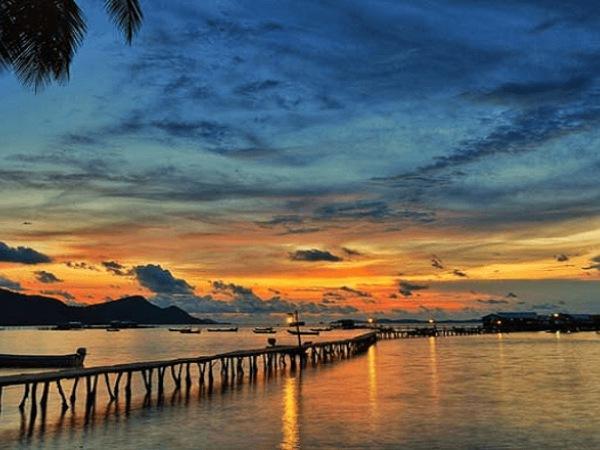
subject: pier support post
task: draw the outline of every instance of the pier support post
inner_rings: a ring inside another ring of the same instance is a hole
[[[152,391],[152,387],[153,369],[149,369],[147,370],[142,370],[141,373],[146,391],[146,395],[151,395]]]
[[[206,369],[205,363],[197,363],[198,370],[199,376],[198,382],[200,387],[204,386],[205,382],[205,367]]]
[[[67,411],[69,407],[68,404],[66,396],[62,387],[61,382],[62,381],[58,380],[57,379],[56,384],[59,394],[61,398],[61,413],[63,413]]]
[[[221,378],[221,382],[224,383],[226,382],[228,375],[227,359],[225,358],[221,358],[220,361],[220,365],[221,371],[220,369]]]
[[[73,408],[75,407],[76,399],[76,393],[79,381],[79,377],[76,377],[73,384],[71,391],[70,399],[71,407]]]
[[[164,376],[166,369],[166,367],[161,367],[159,368],[158,369],[158,398],[161,400],[164,394]]]
[[[92,399],[92,387],[91,376],[86,376],[86,411],[91,407]]]
[[[127,404],[129,404],[131,400],[131,383],[132,375],[131,371],[128,371],[126,377],[126,383],[125,390],[126,400]]]
[[[43,413],[45,413],[47,407],[47,403],[49,390],[49,383],[47,380],[43,385],[43,389],[41,398],[40,403],[40,407]]]
[[[208,375],[208,379],[209,389],[212,390],[213,385],[214,381],[213,372],[213,364],[211,360],[208,364],[208,371],[209,369]]]
[[[192,385],[190,367],[190,363],[187,363],[186,366],[186,380],[185,378],[186,384],[186,389],[189,391]]]
[[[243,378],[244,373],[243,364],[243,359],[242,357],[238,357],[237,360],[237,375],[241,378]]]
[[[113,402],[115,400],[115,396],[112,389],[108,373],[104,373],[104,378],[107,390],[109,397],[109,402]]]
[[[114,385],[113,392],[114,396],[116,401],[118,401],[119,395],[120,382],[123,374],[124,373],[120,372],[118,373],[117,373]]]
[[[183,366],[180,364],[178,368],[178,369],[177,373],[173,364],[170,368],[170,369],[172,377],[173,378],[176,390],[179,390],[181,387],[181,375]]]
[[[32,385],[31,392],[31,401],[30,418],[32,424],[34,422],[37,415],[37,383],[33,383]]]
[[[19,409],[22,413],[24,411],[25,405],[28,398],[29,397],[30,387],[29,383],[26,383],[24,389],[24,391],[22,399],[19,405]]]

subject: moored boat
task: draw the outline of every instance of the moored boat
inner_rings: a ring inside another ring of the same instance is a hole
[[[59,324],[52,328],[52,330],[64,331],[67,330],[83,330],[84,326],[82,322],[74,321],[73,321],[65,323]]]
[[[231,327],[229,328],[207,328],[207,331],[210,332],[236,332],[238,331],[238,327]]]
[[[107,328],[106,331],[109,332],[117,332],[122,331],[118,328]]]
[[[318,327],[316,328],[310,328],[311,331],[324,332],[332,331],[334,329],[331,327]]]
[[[276,332],[277,331],[272,328],[274,327],[255,327],[253,330],[254,333],[259,334],[275,334]]]
[[[201,330],[199,329],[194,329],[188,328],[190,329],[183,329],[179,331],[180,333],[185,334],[200,334]]]
[[[287,332],[290,334],[295,335],[319,335],[319,331],[309,330],[299,330],[301,331],[293,330],[289,330],[288,328]]]
[[[86,348],[78,348],[75,354],[63,355],[20,355],[0,354],[0,368],[56,368],[79,367],[83,366],[86,354]]]

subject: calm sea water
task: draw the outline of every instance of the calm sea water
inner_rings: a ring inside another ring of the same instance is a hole
[[[524,333],[466,337],[413,339],[381,342],[359,357],[291,373],[282,371],[269,380],[263,379],[207,394],[193,389],[188,397],[183,393],[168,395],[164,404],[143,407],[138,401],[128,413],[100,396],[95,414],[86,421],[79,409],[62,417],[50,412],[42,427],[39,417],[34,427],[22,422],[16,406],[20,390],[10,389],[4,396],[0,427],[0,448],[95,448],[112,449],[243,448],[247,449],[296,448],[517,449],[526,448],[573,449],[600,449],[600,335],[593,333],[562,335],[542,333]],[[54,332],[32,330],[0,331],[0,352],[71,352],[75,347],[85,345],[90,352],[88,365],[210,354],[226,350],[263,346],[267,338],[244,330],[237,334],[180,335],[161,329],[109,332],[101,331]],[[348,336],[352,332],[335,332],[324,335],[328,339]],[[49,412],[58,410],[58,404],[50,402]],[[294,342],[279,332],[280,341]]]

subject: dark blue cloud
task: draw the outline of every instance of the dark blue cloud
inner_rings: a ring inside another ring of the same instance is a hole
[[[31,265],[51,262],[51,258],[48,256],[28,247],[21,246],[15,247],[11,247],[4,242],[0,242],[0,261],[18,263]]]
[[[353,296],[364,298],[371,298],[372,294],[366,291],[364,291],[356,289],[351,288],[347,286],[343,286],[338,289]]]
[[[444,269],[444,265],[441,259],[435,255],[434,254],[431,258],[431,266],[437,269]]]
[[[67,301],[68,304],[74,305],[81,306],[80,304],[76,302],[76,298],[72,294],[67,291],[61,290],[43,290],[39,292],[44,295],[53,296],[57,296]]]
[[[44,271],[36,271],[34,273],[37,280],[42,283],[47,284],[59,283],[63,281],[64,280],[59,279],[57,276],[50,272]]]
[[[600,254],[599,256],[593,257],[588,265],[588,266],[582,268],[585,270],[596,270],[600,271]]]
[[[463,271],[459,269],[454,269],[452,272],[453,275],[459,277],[464,278],[469,276]]]
[[[490,305],[503,305],[510,304],[510,302],[506,300],[500,299],[477,299],[476,301],[483,304]]]
[[[72,261],[68,261],[64,264],[68,267],[73,269],[84,270],[98,271],[98,268],[93,265],[90,264],[83,261],[82,262]]]
[[[296,261],[317,262],[322,261],[333,262],[337,262],[342,261],[342,258],[329,252],[330,251],[315,249],[310,249],[306,250],[297,250],[289,255],[290,259]]]
[[[342,247],[342,251],[349,257],[365,256],[363,254],[363,253],[357,250],[350,248],[346,247]]]
[[[23,288],[20,283],[9,279],[1,275],[0,276],[0,288],[5,288],[14,291],[21,291],[24,289]]]
[[[429,288],[429,286],[420,284],[413,283],[406,281],[398,281],[398,292],[404,297],[411,297],[415,291],[425,290]]]
[[[101,264],[107,271],[117,276],[128,276],[133,274],[132,270],[121,264],[115,261],[102,261]]]
[[[159,265],[148,264],[143,266],[134,266],[133,273],[140,284],[142,286],[157,294],[172,294],[193,295],[194,287],[189,284],[183,279],[179,279],[174,277],[169,270],[163,268]]]
[[[158,293],[149,300],[161,306],[176,305],[191,313],[230,314],[279,314],[292,312],[296,310],[302,313],[311,314],[348,314],[357,312],[358,308],[348,305],[333,305],[325,299],[319,303],[308,301],[293,301],[285,299],[278,295],[265,299],[261,298],[250,288],[240,285],[217,280],[210,283],[214,294],[226,295],[230,299],[226,301],[217,299],[211,295],[198,296],[193,294],[184,292]]]

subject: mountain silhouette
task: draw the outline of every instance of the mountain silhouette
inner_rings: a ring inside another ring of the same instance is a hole
[[[80,307],[67,305],[60,300],[49,297],[22,294],[4,289],[0,289],[0,326],[55,325],[75,321],[88,325],[108,324],[112,321],[129,321],[141,324],[211,324],[216,322],[212,320],[195,318],[176,306],[164,308],[158,307],[141,296],[131,296],[104,303]]]

